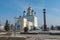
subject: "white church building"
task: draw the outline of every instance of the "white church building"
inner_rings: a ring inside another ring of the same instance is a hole
[[[23,16],[18,16],[20,17],[16,18],[16,24],[15,22],[16,30],[23,30],[25,28],[23,27],[28,27],[29,29],[30,30],[34,28],[34,27],[38,27],[38,21],[37,23],[38,19],[37,21],[36,11],[35,13],[34,10],[33,11],[32,7],[30,7],[27,9],[28,10],[23,12]]]

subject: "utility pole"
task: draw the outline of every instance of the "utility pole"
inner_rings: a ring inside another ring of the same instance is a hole
[[[42,30],[47,31],[46,20],[46,9],[43,9],[43,13],[44,19],[44,29]]]

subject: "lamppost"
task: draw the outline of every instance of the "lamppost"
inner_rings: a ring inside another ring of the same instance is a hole
[[[46,9],[43,9],[43,13],[44,19],[44,29],[42,30],[47,31],[46,20]]]

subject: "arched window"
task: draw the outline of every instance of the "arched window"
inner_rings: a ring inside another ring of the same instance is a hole
[[[18,25],[17,28],[17,30],[20,30],[20,25]]]

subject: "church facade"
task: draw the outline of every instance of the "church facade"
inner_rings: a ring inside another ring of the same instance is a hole
[[[33,12],[35,11],[31,8],[33,7],[30,7],[27,9],[28,10],[23,12],[23,16],[18,16],[20,17],[16,18],[16,24],[15,22],[16,30],[23,30],[25,28],[23,27],[28,27],[29,29],[30,30],[34,28],[34,27],[38,27],[37,16],[36,17],[36,12]]]

